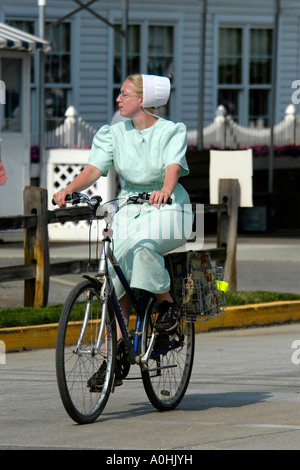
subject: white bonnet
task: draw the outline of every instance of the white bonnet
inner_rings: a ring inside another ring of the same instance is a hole
[[[143,107],[145,108],[152,107],[156,108],[165,105],[168,101],[170,94],[171,86],[169,78],[160,76],[152,75],[146,75],[142,74],[143,84]]]

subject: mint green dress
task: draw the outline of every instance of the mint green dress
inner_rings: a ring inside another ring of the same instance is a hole
[[[146,203],[141,205],[128,205],[122,209],[115,215],[113,225],[113,250],[124,274],[132,288],[144,289],[155,294],[168,292],[170,288],[170,280],[168,272],[165,268],[163,255],[183,245],[189,237],[192,230],[192,211],[189,197],[182,185],[178,183],[172,195],[172,205],[162,205],[159,209]],[[181,164],[181,177],[189,173],[185,155],[187,142],[185,125],[159,118],[152,127],[139,131],[134,128],[131,120],[120,122],[111,126],[106,125],[100,128],[93,140],[90,156],[89,163],[102,171],[103,176],[107,176],[110,167],[114,166],[117,173],[125,181],[125,185],[122,189],[118,197],[126,196],[133,193],[156,190],[161,190],[164,180],[165,168],[172,163]],[[126,292],[111,266],[109,271],[113,281],[119,300]]]

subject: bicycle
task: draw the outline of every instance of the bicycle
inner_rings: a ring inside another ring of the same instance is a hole
[[[143,385],[149,400],[157,410],[163,411],[175,409],[183,398],[189,383],[193,365],[195,341],[194,323],[186,321],[185,316],[181,314],[176,331],[172,333],[158,333],[155,328],[157,313],[157,302],[155,296],[145,291],[134,292],[130,287],[111,249],[112,236],[111,225],[114,214],[130,203],[137,204],[147,203],[150,197],[148,193],[133,194],[122,199],[119,204],[101,204],[102,200],[100,196],[89,197],[81,193],[74,193],[65,199],[70,204],[86,203],[92,209],[95,219],[104,219],[105,222],[97,275],[83,274],[84,280],[74,287],[67,298],[62,310],[58,326],[56,348],[56,370],[58,386],[62,402],[66,411],[75,422],[82,424],[94,422],[104,410],[110,395],[119,382],[125,380],[128,376],[131,366],[139,365]],[[108,259],[130,298],[136,318],[134,331],[130,331],[127,326],[110,277],[108,273]],[[93,377],[102,374],[103,382],[99,389],[93,385]],[[122,333],[122,339],[117,342],[117,322]]]

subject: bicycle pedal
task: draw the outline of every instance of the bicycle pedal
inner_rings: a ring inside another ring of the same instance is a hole
[[[103,387],[101,387],[93,386],[88,388],[90,388],[89,392],[90,390],[90,393],[101,393]]]

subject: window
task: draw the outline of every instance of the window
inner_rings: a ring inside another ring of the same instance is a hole
[[[249,69],[249,114],[248,118],[250,123],[256,123],[259,119],[267,128],[270,124],[270,88],[272,77],[272,29],[251,29],[250,34],[250,46]]]
[[[134,73],[144,73],[167,76],[173,81],[174,69],[174,42],[173,38],[174,34],[174,26],[137,24],[128,25],[128,48],[127,69],[128,75]],[[121,86],[121,68],[122,38],[120,34],[114,31],[114,76],[113,99],[113,108],[116,109],[115,101]],[[170,113],[169,104],[159,109],[160,114],[168,117]],[[174,93],[173,86],[171,91]]]
[[[141,58],[140,39],[141,29],[139,25],[128,25],[128,45],[127,66],[127,70],[128,74],[139,73],[141,66]],[[122,36],[118,32],[114,32],[114,88],[113,92],[114,108],[115,106],[115,101],[119,93],[121,85],[122,77]]]
[[[242,80],[242,29],[221,28],[219,34],[219,66],[218,75],[220,84],[227,84],[231,85],[236,84],[241,84]]]
[[[218,61],[218,105],[223,104],[231,116],[237,121],[244,125],[257,125],[258,122],[262,123],[266,128],[269,124],[270,118],[270,97],[272,62],[272,29],[262,28],[252,28],[247,25],[241,28],[223,27],[219,28],[219,41],[218,46],[219,50]]]
[[[35,34],[34,29],[34,21],[22,20],[6,20],[6,24],[7,24],[12,27],[19,29],[25,32],[33,35]],[[31,82],[32,84],[35,80],[35,68],[34,64],[33,55],[31,57]]]
[[[71,78],[70,75],[70,23],[63,23],[46,30],[46,38],[51,44],[51,51],[46,54],[46,58],[45,77],[46,83],[70,83]]]
[[[1,63],[1,76],[6,86],[6,103],[4,107],[4,118],[2,118],[1,129],[2,131],[11,132],[22,132],[21,123],[22,109],[21,105],[22,101],[21,99],[22,79],[22,59],[6,58],[2,58]]]
[[[169,26],[150,26],[148,34],[148,56],[147,73],[155,75],[167,76],[172,79],[173,71],[173,27]]]
[[[228,113],[236,120],[238,119],[239,103],[240,86],[242,83],[242,29],[238,28],[221,28],[219,32],[219,53],[218,76],[218,83],[223,87],[219,87],[218,96],[218,104],[223,104],[227,110]]]
[[[51,51],[45,55],[45,75],[46,125],[46,130],[50,130],[56,128],[64,119],[64,114],[68,105],[71,91],[71,31],[71,27],[70,23],[62,23],[54,27],[46,29],[46,39],[51,42]]]
[[[71,24],[66,22],[46,30],[45,36],[51,43],[51,51],[45,54],[45,104],[46,108],[45,113],[45,125],[46,131],[56,128],[64,119],[65,112],[70,102],[71,89]],[[37,22],[26,20],[7,20],[6,23],[13,27],[17,28],[34,35],[38,35]],[[36,92],[37,80],[37,67],[35,63],[36,55],[34,52],[31,56],[31,87],[33,92]],[[31,121],[34,122],[34,117]]]

